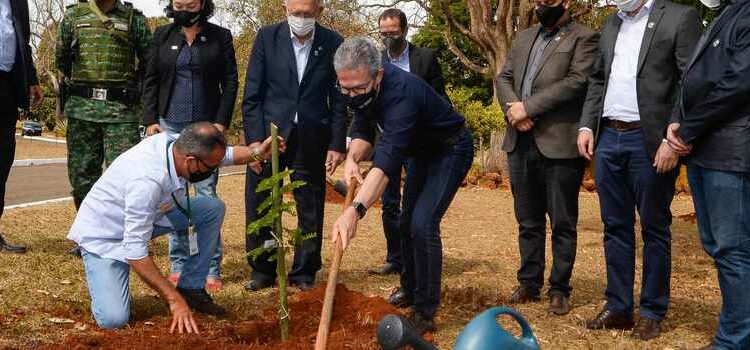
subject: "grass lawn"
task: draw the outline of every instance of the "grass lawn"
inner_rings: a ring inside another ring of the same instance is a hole
[[[590,193],[581,193],[578,250],[578,257],[573,276],[572,312],[562,318],[546,314],[547,300],[517,307],[530,322],[543,349],[693,349],[707,344],[713,335],[720,306],[720,294],[712,261],[701,251],[695,224],[676,218],[673,225],[673,246],[672,296],[669,314],[661,338],[648,342],[630,340],[629,332],[609,331],[591,332],[582,327],[583,321],[596,315],[604,303],[605,269],[597,196]],[[90,317],[88,295],[81,261],[65,254],[72,244],[64,239],[74,216],[72,203],[61,204],[6,211],[1,227],[10,241],[28,244],[30,251],[25,255],[0,254],[0,348],[33,348],[40,345],[60,342],[66,335],[93,332],[96,326]],[[437,319],[439,330],[434,336],[437,346],[449,350],[462,328],[473,316],[491,306],[504,305],[516,283],[515,274],[518,264],[517,228],[513,214],[511,194],[502,190],[462,189],[443,221],[442,230],[444,254],[443,303]],[[222,267],[225,288],[214,296],[218,303],[228,308],[231,317],[224,321],[201,318],[201,322],[230,322],[250,319],[261,309],[273,305],[276,299],[276,290],[248,293],[242,289],[249,275],[244,253],[243,176],[231,176],[220,179],[219,192],[227,204],[228,212],[222,234],[225,255]],[[344,257],[338,280],[365,294],[386,297],[398,283],[397,277],[371,277],[366,271],[382,262],[385,251],[379,208],[374,208],[360,224],[358,235]],[[168,316],[168,308],[133,274],[131,281],[132,308],[131,325],[141,326],[148,321],[160,326]],[[326,207],[326,226],[324,248],[324,267],[330,264],[328,233],[341,206],[331,204]],[[159,266],[166,274],[168,267],[166,240],[161,238],[152,243],[152,251]],[[677,196],[673,206],[675,216],[692,213],[692,204],[688,196]],[[70,318],[76,323],[58,324],[48,321],[52,317]],[[325,267],[317,280],[320,284],[328,274]],[[636,276],[636,287],[640,286],[640,272]]]

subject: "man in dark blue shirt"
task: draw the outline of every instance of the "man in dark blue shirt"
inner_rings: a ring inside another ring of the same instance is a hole
[[[367,210],[381,195],[390,180],[399,181],[401,165],[408,157],[403,199],[403,211],[400,220],[401,245],[404,264],[401,276],[401,288],[391,295],[389,302],[400,307],[413,307],[412,322],[420,333],[435,330],[433,319],[439,305],[441,284],[442,250],[440,235],[440,221],[472,164],[473,156],[473,141],[462,116],[453,110],[449,103],[422,80],[388,63],[382,64],[380,53],[368,38],[353,38],[345,40],[334,56],[334,64],[341,92],[349,98],[349,107],[355,111],[350,133],[352,140],[345,164],[345,179],[356,178],[362,185],[352,205],[338,219],[333,227],[333,241],[340,239],[344,250],[355,233],[358,220],[364,216]],[[373,152],[373,141],[376,128],[381,131],[380,141],[375,147],[372,168],[364,179],[358,165]]]

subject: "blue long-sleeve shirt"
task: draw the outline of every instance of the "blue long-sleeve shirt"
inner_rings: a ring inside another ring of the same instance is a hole
[[[351,139],[362,139],[372,143],[374,140],[376,127],[381,130],[381,137],[375,148],[373,166],[382,170],[389,179],[396,178],[404,158],[408,156],[419,156],[435,154],[444,148],[447,139],[457,134],[464,125],[465,119],[453,109],[450,104],[425,82],[416,76],[401,70],[389,63],[384,63],[384,75],[378,96],[374,102],[374,106],[366,113],[355,112],[350,131]]]

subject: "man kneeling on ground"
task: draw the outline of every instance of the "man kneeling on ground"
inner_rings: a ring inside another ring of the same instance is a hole
[[[120,328],[127,324],[130,315],[129,274],[130,267],[168,303],[173,318],[170,331],[199,332],[190,309],[206,314],[221,316],[226,311],[215,303],[205,291],[204,285],[225,214],[225,207],[222,201],[213,197],[191,197],[186,184],[198,182],[210,176],[221,166],[233,164],[251,164],[251,168],[259,168],[260,162],[270,154],[270,137],[257,148],[240,146],[228,147],[224,135],[207,121],[189,125],[173,143],[165,133],[149,137],[116,159],[96,183],[83,202],[67,238],[80,244],[90,296],[93,317],[101,328]],[[166,233],[187,230],[190,244],[190,255],[185,265],[176,288],[163,276],[148,253],[149,241]]]

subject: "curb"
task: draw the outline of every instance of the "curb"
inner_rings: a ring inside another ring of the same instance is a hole
[[[24,167],[44,165],[57,164],[67,164],[67,158],[56,158],[52,159],[33,159],[15,160],[12,165],[12,167]]]
[[[33,140],[46,142],[60,144],[66,144],[65,140],[56,139],[52,139],[38,136],[23,136],[19,133],[16,133],[15,136],[22,136],[23,139]]]

